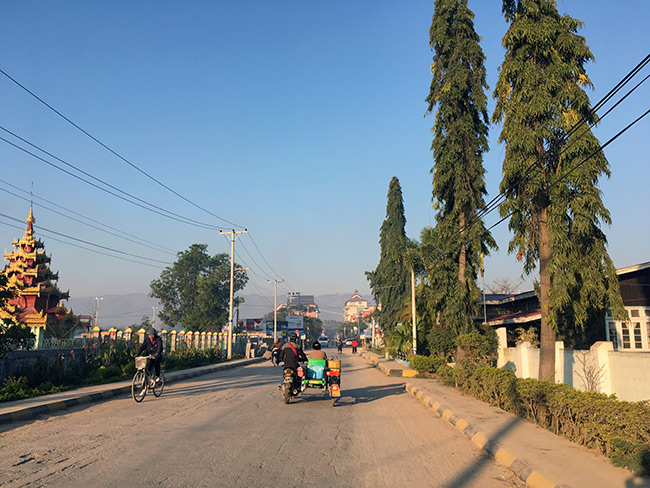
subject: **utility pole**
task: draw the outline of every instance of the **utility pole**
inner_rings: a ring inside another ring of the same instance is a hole
[[[480,273],[482,278],[483,296],[484,320],[484,324],[487,324],[486,303],[485,283],[484,274],[484,255],[482,252],[480,255],[481,260],[480,261]]]
[[[232,359],[232,345],[233,323],[233,304],[234,282],[234,243],[241,234],[247,233],[246,229],[242,231],[235,231],[234,229],[231,231],[220,231],[220,235],[228,235],[231,244],[230,289],[228,336],[227,359]]]
[[[98,319],[99,305],[99,301],[104,299],[102,298],[104,297],[95,297],[96,302],[95,317],[94,316],[95,327],[98,327]]]
[[[239,268],[235,268],[235,270],[237,273],[235,274],[235,278],[239,276],[242,272],[246,270],[250,270],[250,267],[237,267]],[[240,304],[238,302],[237,309],[237,318],[236,320],[239,325],[239,306]]]
[[[273,337],[275,343],[277,336],[277,284],[280,283],[284,283],[284,280],[268,280],[268,283],[274,283],[274,322]]]
[[[156,311],[159,307],[152,306],[152,328],[156,327],[155,326]]]
[[[412,330],[413,336],[413,354],[416,355],[417,353],[417,324],[416,311],[415,288],[415,276],[414,269],[411,270],[412,294],[412,320],[413,332]]]

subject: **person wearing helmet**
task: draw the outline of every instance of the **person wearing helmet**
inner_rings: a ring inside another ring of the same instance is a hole
[[[150,361],[150,366],[153,366],[155,373],[156,381],[159,381],[162,356],[162,340],[155,328],[151,328],[148,332],[147,335],[136,351],[136,356],[144,355],[145,356],[150,355],[154,357]]]
[[[293,370],[294,374],[293,376],[294,380],[294,390],[296,390],[299,385],[298,373],[299,362],[307,361],[307,357],[298,343],[298,337],[296,333],[291,333],[289,337],[289,342],[284,344],[280,352],[279,361],[284,363],[284,368],[289,368]]]
[[[313,351],[309,354],[309,358],[312,359],[327,359],[327,356],[325,352],[321,348],[321,344],[317,341],[313,343]]]

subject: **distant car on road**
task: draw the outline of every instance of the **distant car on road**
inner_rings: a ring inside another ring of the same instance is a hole
[[[352,346],[352,339],[347,339],[345,342],[345,346]]]
[[[320,343],[323,348],[329,347],[329,340],[327,336],[323,335],[318,338],[318,342]]]

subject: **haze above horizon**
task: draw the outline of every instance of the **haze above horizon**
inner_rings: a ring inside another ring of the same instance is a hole
[[[405,8],[396,2],[198,2],[190,4],[144,1],[50,3],[42,1],[5,3],[0,18],[0,69],[129,162],[123,161],[52,111],[6,76],[0,74],[0,158],[3,170],[0,179],[0,244],[10,251],[12,240],[22,236],[31,198],[34,204],[36,235],[44,242],[61,288],[79,296],[149,292],[148,283],[192,243],[209,243],[211,253],[229,252],[229,243],[218,230],[250,230],[236,242],[237,263],[251,267],[249,284],[243,293],[273,297],[272,279],[284,280],[278,291],[316,295],[358,292],[371,299],[364,272],[375,268],[379,259],[379,229],[385,217],[386,195],[392,175],[402,184],[409,237],[418,238],[422,228],[435,222],[431,199],[431,117],[425,117],[431,59],[428,36],[434,2],[414,0]],[[650,3],[638,0],[619,2],[566,0],[558,2],[558,10],[586,23],[581,31],[597,60],[586,67],[595,89],[588,94],[594,104],[648,53]],[[640,212],[650,204],[650,166],[645,145],[650,123],[645,119],[606,149],[613,176],[599,182],[614,225],[604,228],[615,265],[620,268],[650,260],[645,248],[647,221]],[[501,41],[507,27],[498,3],[469,1],[486,58],[490,100],[504,54]],[[650,94],[647,83],[614,110],[595,131],[602,144],[646,110]],[[506,276],[517,282],[523,267],[507,251],[510,234],[504,222],[492,230],[501,250],[486,258],[486,283]],[[501,127],[491,126],[490,152],[485,155],[487,201],[498,193],[504,147],[496,143]],[[175,220],[141,207],[151,204],[178,214]],[[500,219],[496,211],[485,217],[488,227]],[[50,162],[91,182],[95,187],[52,166]],[[521,288],[532,289],[530,277]]]

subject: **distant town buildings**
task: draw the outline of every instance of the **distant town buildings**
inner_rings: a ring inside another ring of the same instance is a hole
[[[7,287],[15,293],[15,297],[9,300],[5,309],[0,309],[0,318],[11,318],[30,327],[36,336],[37,346],[41,342],[46,328],[58,323],[72,313],[58,302],[69,297],[69,293],[60,291],[55,283],[58,279],[58,274],[51,271],[49,264],[52,259],[45,254],[43,242],[35,238],[33,226],[35,220],[31,206],[30,207],[25,234],[19,241],[13,240],[13,251],[9,253],[5,251],[4,258],[9,262],[1,272],[7,279]]]
[[[344,322],[358,322],[359,318],[363,320],[367,319],[375,310],[375,306],[369,306],[367,300],[363,299],[357,290],[355,290],[353,295],[345,303],[343,310],[344,318]]]
[[[298,293],[287,293],[287,304],[279,305],[277,311],[285,311],[289,314],[293,315],[297,315],[315,318],[319,318],[320,314],[320,311],[316,303],[313,295],[305,295]]]

